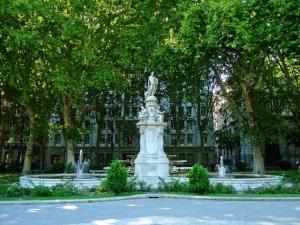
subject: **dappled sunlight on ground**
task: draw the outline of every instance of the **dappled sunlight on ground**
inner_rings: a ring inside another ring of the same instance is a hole
[[[275,216],[267,216],[265,217],[269,219],[268,220],[274,221],[286,224],[293,222],[298,222],[299,220],[299,219],[291,217]]]
[[[69,210],[78,210],[78,206],[74,205],[64,205],[56,208],[62,209]]]
[[[259,221],[258,224],[261,225],[276,225],[276,223],[270,222]]]
[[[173,208],[166,207],[162,207],[164,208],[159,208],[159,210],[171,210]]]
[[[91,225],[112,225],[117,224],[117,220],[115,219],[107,219],[103,220],[95,220],[91,222]]]
[[[25,212],[32,213],[36,213],[42,209],[36,208],[32,208],[30,209],[29,209]]]

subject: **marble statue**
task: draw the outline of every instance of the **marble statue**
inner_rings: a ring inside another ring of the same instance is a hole
[[[162,111],[160,110],[160,106],[157,106],[156,110],[155,111],[155,118],[157,119],[154,119],[158,122],[163,122],[164,120],[164,111]]]
[[[151,72],[151,74],[148,79],[148,87],[146,92],[145,93],[145,97],[147,98],[149,96],[154,96],[157,89],[158,84],[158,80],[155,76],[154,78],[154,72]]]
[[[148,118],[148,113],[147,109],[143,106],[141,106],[141,110],[138,114],[138,117],[140,121],[146,121]]]

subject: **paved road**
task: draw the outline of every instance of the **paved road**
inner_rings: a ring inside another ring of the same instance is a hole
[[[250,225],[254,224],[259,225],[300,225],[300,201],[225,201],[203,200],[173,199],[136,199],[134,200],[128,200],[88,203],[48,204],[24,205],[0,205],[0,225],[61,225],[61,224],[68,225],[198,225],[202,224],[213,225],[217,224],[240,225]]]

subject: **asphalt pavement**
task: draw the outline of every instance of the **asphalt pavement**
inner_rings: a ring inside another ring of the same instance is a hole
[[[84,203],[44,204],[14,205],[0,205],[0,225],[200,225],[204,224],[213,225],[217,224],[240,225],[300,225],[300,201],[234,201],[191,199],[175,199],[161,198],[153,199],[146,198],[144,199],[138,199]]]

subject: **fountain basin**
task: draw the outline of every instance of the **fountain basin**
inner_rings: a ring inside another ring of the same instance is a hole
[[[211,184],[216,185],[217,183],[221,183],[225,185],[232,185],[235,189],[238,192],[242,192],[248,189],[249,188],[253,189],[265,186],[272,186],[279,185],[282,180],[282,176],[264,175],[262,176],[258,174],[254,174],[234,173],[235,174],[230,174],[225,177],[220,178],[213,174],[213,177],[209,178]],[[188,178],[184,177],[178,177],[179,180],[183,182],[188,182]]]
[[[82,178],[77,178],[75,174],[44,174],[42,175],[31,175],[21,176],[20,179],[20,184],[22,187],[31,188],[42,185],[42,186],[51,187],[61,183],[72,182],[76,188],[91,188],[100,185],[105,175],[100,174],[98,175],[94,175],[92,176],[88,174],[84,174]]]

